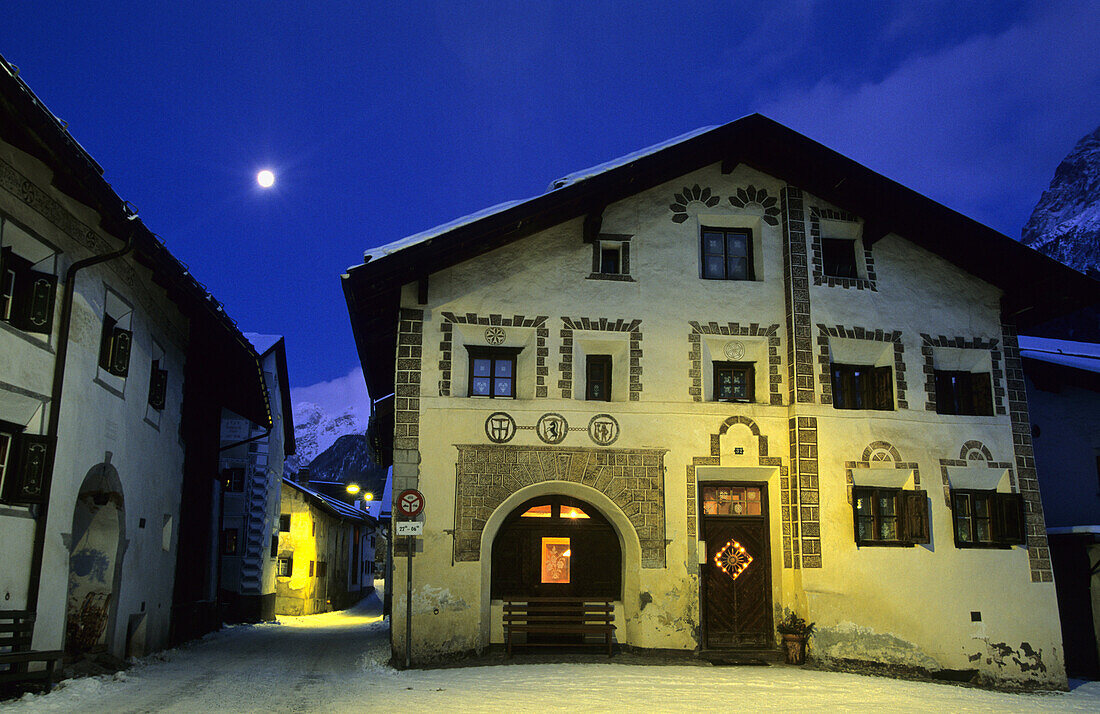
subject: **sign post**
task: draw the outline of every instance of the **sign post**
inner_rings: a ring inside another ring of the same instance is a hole
[[[414,555],[416,535],[422,535],[424,523],[410,520],[400,521],[396,524],[395,535],[405,535],[407,546],[406,615],[405,620],[406,627],[405,640],[405,667],[409,669],[411,662],[411,623],[412,601],[412,562]],[[407,519],[413,519],[423,511],[425,502],[422,494],[417,489],[406,489],[399,494],[397,505],[399,515]]]

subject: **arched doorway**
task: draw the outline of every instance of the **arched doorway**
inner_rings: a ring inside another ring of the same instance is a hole
[[[73,653],[83,653],[102,649],[110,645],[110,614],[117,610],[117,593],[123,548],[124,524],[124,503],[121,484],[116,469],[107,461],[92,468],[83,481],[75,505],[72,525],[66,625],[66,649]]]
[[[608,519],[590,503],[562,495],[544,495],[526,501],[511,511],[502,524],[493,541],[491,572],[491,598],[553,596],[622,598],[622,554],[618,535]]]

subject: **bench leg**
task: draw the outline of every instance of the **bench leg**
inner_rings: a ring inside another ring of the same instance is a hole
[[[511,658],[512,654],[512,632],[509,630],[506,636],[506,654],[507,658]]]

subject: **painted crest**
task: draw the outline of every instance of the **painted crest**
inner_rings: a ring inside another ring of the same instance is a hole
[[[505,443],[511,440],[515,434],[516,430],[516,422],[510,415],[504,412],[495,412],[486,419],[485,426],[485,432],[490,441],[494,443]]]
[[[536,432],[539,438],[545,443],[553,445],[561,443],[566,437],[568,430],[568,423],[562,415],[554,413],[546,413],[540,417],[536,425]]]
[[[616,420],[611,416],[607,414],[598,414],[591,419],[588,425],[588,434],[592,441],[598,445],[603,446],[607,446],[615,442],[619,435],[619,426]]]

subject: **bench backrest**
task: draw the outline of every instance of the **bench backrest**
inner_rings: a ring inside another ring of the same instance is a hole
[[[22,652],[30,650],[36,613],[29,611],[0,611],[0,652]]]
[[[610,599],[590,598],[548,598],[503,599],[503,619],[506,624],[612,624],[614,617],[614,607]]]

